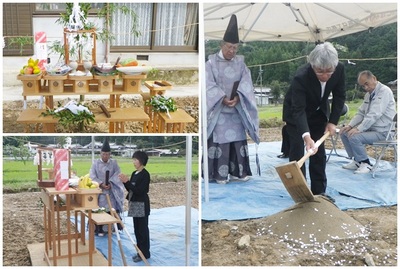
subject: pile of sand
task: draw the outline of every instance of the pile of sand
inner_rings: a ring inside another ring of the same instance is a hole
[[[312,244],[325,243],[331,240],[364,237],[368,235],[366,228],[357,221],[338,208],[328,200],[321,196],[315,196],[315,201],[311,202],[299,203],[292,207],[271,216],[267,218],[266,227],[267,233],[279,236],[283,241],[290,241],[305,245]]]

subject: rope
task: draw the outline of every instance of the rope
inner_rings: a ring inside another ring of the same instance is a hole
[[[397,57],[393,56],[395,57],[390,57],[372,58],[344,58],[346,59],[341,58],[338,60],[347,61],[347,60],[354,61],[372,61],[391,60],[397,60]],[[294,58],[271,63],[251,65],[247,67],[250,67],[248,68],[254,67],[267,66],[280,64],[295,61],[304,58],[308,57],[306,56],[301,56]]]
[[[7,138],[12,139],[19,142],[23,142],[28,143],[28,142],[32,145],[43,146],[45,145],[41,144],[24,140],[17,137],[9,137]],[[179,142],[174,143],[161,146],[157,146],[156,148],[160,149],[165,148],[169,148],[169,147],[182,144],[186,142],[186,141],[185,137],[184,140]],[[148,150],[155,149],[155,147],[150,147],[152,148],[144,148],[141,150]],[[196,141],[196,137],[193,137],[193,140]]]

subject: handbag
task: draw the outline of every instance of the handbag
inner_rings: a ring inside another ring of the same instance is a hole
[[[145,217],[145,204],[144,202],[136,201],[130,201],[129,203],[128,216],[133,217]]]

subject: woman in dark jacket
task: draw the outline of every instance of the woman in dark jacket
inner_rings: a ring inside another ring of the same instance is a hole
[[[129,206],[128,215],[133,217],[134,230],[138,248],[140,249],[146,259],[150,258],[150,243],[148,223],[148,217],[150,213],[150,203],[148,193],[149,192],[150,176],[149,172],[145,169],[148,159],[148,157],[146,153],[142,151],[136,151],[133,155],[133,163],[136,170],[131,174],[130,180],[127,175],[121,174],[119,177],[128,192],[127,198],[129,202]],[[133,262],[138,262],[142,260],[138,254],[133,257]]]

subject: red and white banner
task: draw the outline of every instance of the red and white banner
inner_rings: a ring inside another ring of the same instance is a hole
[[[66,149],[55,149],[54,151],[53,149],[54,163],[55,187],[57,191],[69,190],[69,168],[68,164],[69,160],[68,155],[69,157],[68,150]]]
[[[47,50],[47,40],[46,33],[44,32],[36,32],[35,35],[35,53],[37,57],[39,60],[38,66],[43,70],[45,70],[45,66],[47,63],[47,57],[48,59]]]

